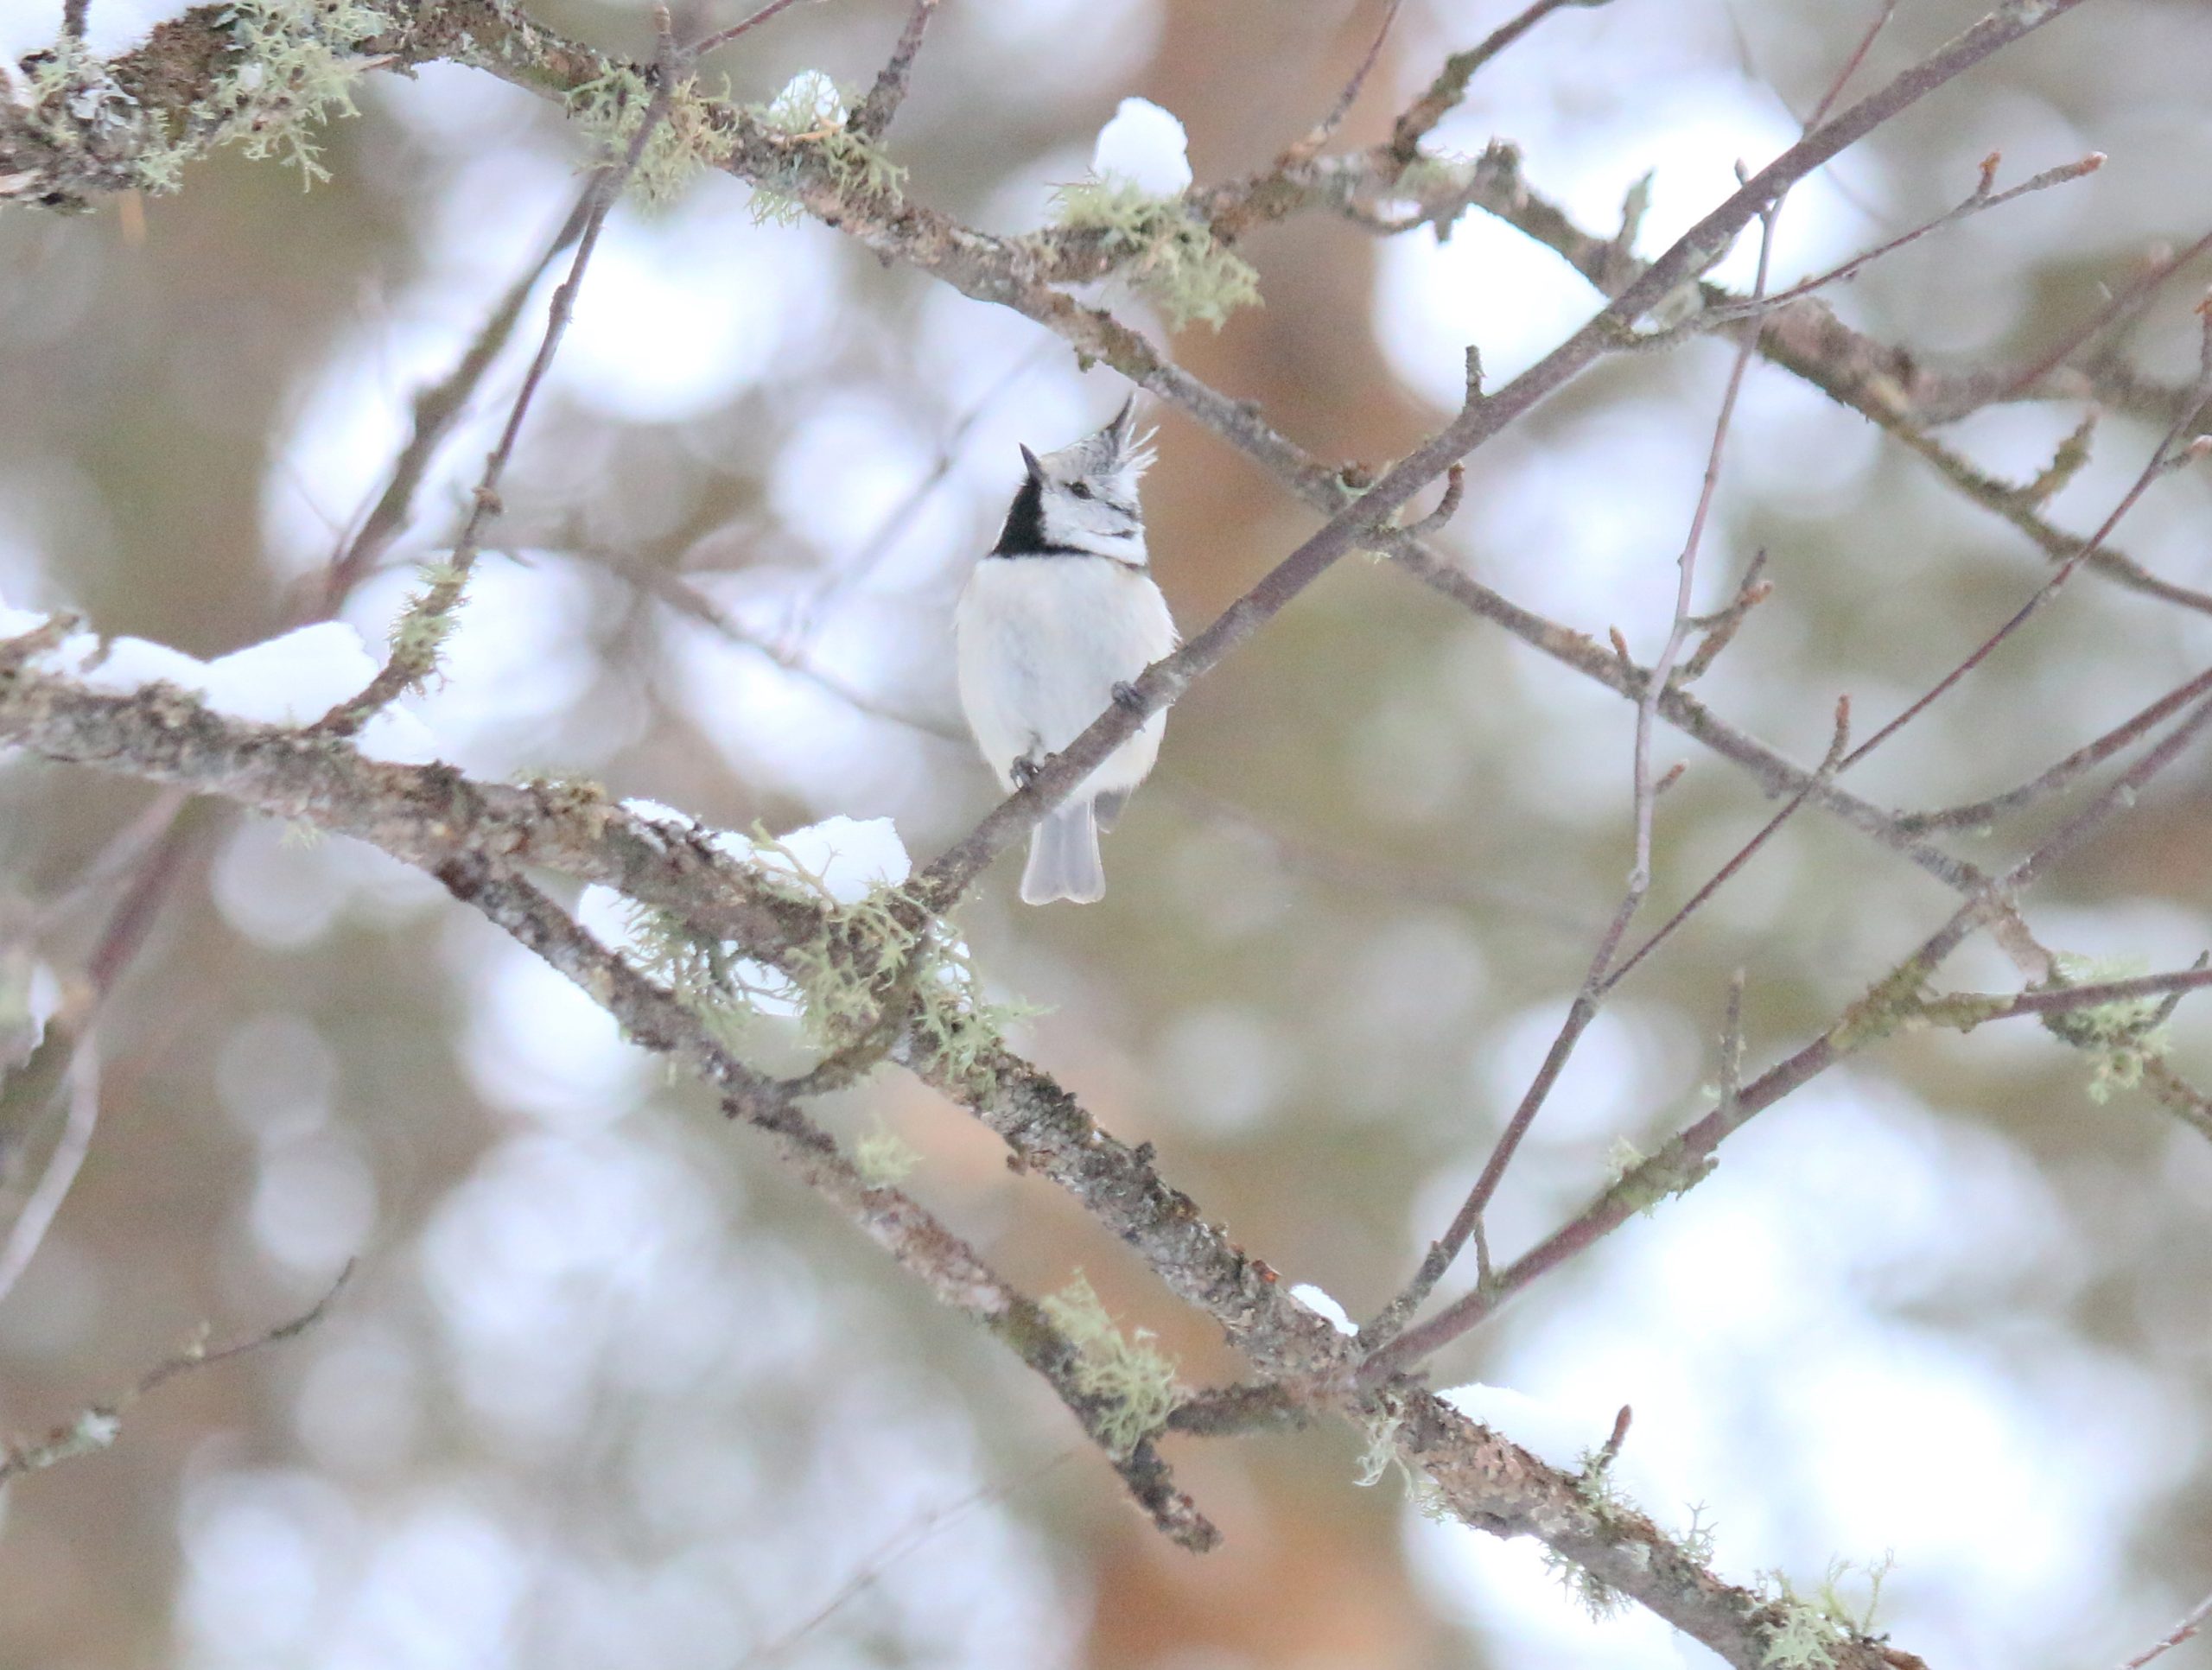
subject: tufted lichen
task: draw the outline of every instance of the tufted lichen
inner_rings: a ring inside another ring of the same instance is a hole
[[[1218,329],[1236,308],[1261,305],[1256,270],[1216,238],[1211,229],[1177,200],[1151,196],[1130,181],[1092,179],[1059,188],[1055,198],[1058,224],[1071,230],[1097,232],[1107,254],[1116,260],[1122,275],[1160,307],[1175,329],[1199,319]]]
[[[1040,1307],[1077,1352],[1072,1377],[1078,1391],[1106,1406],[1097,1421],[1100,1439],[1114,1459],[1125,1459],[1141,1441],[1161,1429],[1178,1402],[1174,1362],[1151,1344],[1152,1330],[1138,1329],[1123,1335],[1084,1276],[1079,1273],[1066,1287],[1040,1301]]]
[[[810,163],[819,166],[838,194],[880,198],[895,206],[901,201],[906,168],[892,161],[879,143],[852,130],[848,98],[831,79],[821,72],[809,70],[794,76],[770,102],[746,109],[785,160],[780,168],[765,173],[754,181],[751,211],[756,224],[796,225],[803,216],[799,194]]]

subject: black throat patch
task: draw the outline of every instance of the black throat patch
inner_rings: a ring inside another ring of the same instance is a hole
[[[1099,554],[1068,545],[1046,543],[1043,512],[1041,484],[1033,476],[1025,480],[1013,502],[998,542],[988,555],[1006,558],[1092,556]]]

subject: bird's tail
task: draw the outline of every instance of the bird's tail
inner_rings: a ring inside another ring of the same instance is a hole
[[[1032,831],[1027,864],[1021,880],[1020,897],[1027,904],[1040,905],[1061,899],[1081,903],[1095,902],[1103,898],[1105,884],[1093,805],[1088,797],[1071,799],[1052,812]]]

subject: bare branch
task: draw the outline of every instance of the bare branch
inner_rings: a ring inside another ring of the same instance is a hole
[[[321,610],[331,615],[389,548],[407,524],[416,492],[437,450],[461,418],[479,386],[506,344],[539,280],[559,256],[575,244],[588,226],[594,200],[589,193],[582,198],[541,256],[515,280],[447,376],[417,394],[413,404],[413,431],[388,476],[385,487],[351,540],[334,554],[323,581]]]
[[[686,60],[696,60],[732,41],[772,19],[795,3],[798,0],[768,0],[766,3],[739,22],[705,37],[684,50]]]
[[[1473,48],[1451,56],[1421,98],[1399,117],[1388,148],[1401,168],[1414,161],[1421,143],[1434,128],[1463,98],[1474,74],[1548,16],[1567,5],[1592,7],[1608,3],[1608,0],[1535,0],[1528,7]]]
[[[1969,935],[1998,916],[2054,861],[2079,847],[2117,812],[2133,805],[2142,789],[2181,755],[2212,719],[2212,701],[2206,701],[2123,776],[1998,879],[1961,905],[1948,921],[1820,1036],[1677,1135],[1657,1154],[1629,1172],[1581,1214],[1498,1274],[1495,1281],[1451,1304],[1374,1355],[1361,1370],[1362,1381],[1371,1385],[1422,1360],[1472,1328],[1535,1279],[1579,1254],[1662,1194],[1679,1191],[1702,1173],[1719,1144],[1737,1128],[1839,1061],[1878,1040],[1920,1012],[1923,987],[1936,968]]]
[[[1935,811],[1899,815],[1898,826],[1915,832],[1939,829],[1970,829],[1987,825],[2002,816],[2027,809],[2072,785],[2082,775],[2127,746],[2159,723],[2212,689],[2212,670],[2208,670],[2152,703],[2116,727],[2065,757],[2031,780],[2002,794]]]
[[[760,1076],[733,1056],[683,1004],[599,943],[535,886],[473,854],[440,864],[433,873],[455,898],[478,910],[600,1003],[643,1048],[669,1057],[702,1080],[717,1095],[725,1114],[767,1134],[784,1165],[923,1282],[940,1302],[979,1324],[1047,1381],[1108,1457],[1156,1527],[1181,1545],[1199,1553],[1217,1544],[1220,1534],[1179,1490],[1147,1438],[1124,1453],[1109,1436],[1108,1400],[1084,1391],[1074,1379],[1078,1353],[1039,1305],[1001,1279],[971,1248],[903,1191],[869,1183],[825,1131],[798,1108],[789,1089]]]
[[[1832,269],[1768,296],[1753,295],[1739,302],[1724,302],[1702,311],[1695,321],[1696,329],[1758,317],[1832,286],[1849,281],[1874,262],[1941,229],[2027,195],[2084,177],[2099,170],[2107,159],[2102,153],[2090,153],[2076,162],[2043,171],[2019,185],[1999,193],[1993,190],[1995,171],[2002,158],[1994,151],[1983,160],[1979,181],[1972,193],[1958,205],[1899,236],[1851,258]]]
[[[1384,45],[1402,9],[1402,0],[1385,0],[1382,15],[1370,45],[1331,109],[1307,135],[1284,152],[1275,166],[1279,173],[1317,156],[1335,134],[1358,97],[1378,60]]]
[[[498,491],[526,415],[565,333],[582,280],[610,209],[639,167],[649,142],[668,109],[675,82],[675,56],[664,8],[660,16],[660,73],[652,95],[620,162],[596,174],[577,205],[583,223],[569,275],[550,300],[545,331],[472,497],[471,512],[443,568],[408,606],[394,630],[392,651],[384,666],[362,691],[325,713],[314,729],[327,736],[349,737],[402,693],[421,682],[435,665],[436,647],[452,613],[461,602],[486,529],[503,509]]]
[[[872,88],[853,116],[850,124],[851,131],[868,140],[878,140],[889,127],[906,96],[914,60],[940,0],[913,0],[908,19],[893,54]]]
[[[1870,737],[1844,761],[1843,769],[1849,769],[1923,712],[1987,658],[2001,645],[2055,597],[2082,564],[2088,560],[2177,456],[2177,442],[2212,397],[2212,310],[2203,317],[2203,371],[2196,389],[2196,403],[2163,436],[2146,465],[2095,532],[2001,625],[1934,686]]]
[[[1850,735],[1850,702],[1847,695],[1837,702],[1832,743],[1823,763],[1805,784],[1657,930],[1604,978],[1603,989],[1609,992],[1702,907],[1730,879],[1826,784],[1831,783],[1841,766]]]
[[[67,1078],[67,1112],[63,1129],[35,1187],[0,1244],[0,1300],[10,1293],[41,1245],[89,1152],[99,1109],[99,1049],[96,1035],[88,1028],[73,1043]]]
[[[212,1349],[198,1343],[159,1362],[125,1392],[106,1402],[88,1406],[65,1426],[56,1428],[40,1442],[0,1450],[0,1483],[109,1447],[119,1432],[122,1417],[137,1400],[175,1376],[246,1355],[296,1337],[320,1322],[351,1277],[355,1265],[349,1260],[330,1288],[308,1311],[257,1335]]]
[[[2144,1651],[2125,1661],[2118,1670],[2140,1670],[2171,1649],[2194,1637],[2212,1617],[2212,1596],[2209,1596],[2190,1611],[2171,1631]]]

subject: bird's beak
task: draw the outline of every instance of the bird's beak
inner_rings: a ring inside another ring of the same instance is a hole
[[[1020,444],[1020,448],[1029,479],[1041,485],[1044,479],[1044,473],[1040,461],[1036,454],[1025,444]]]

